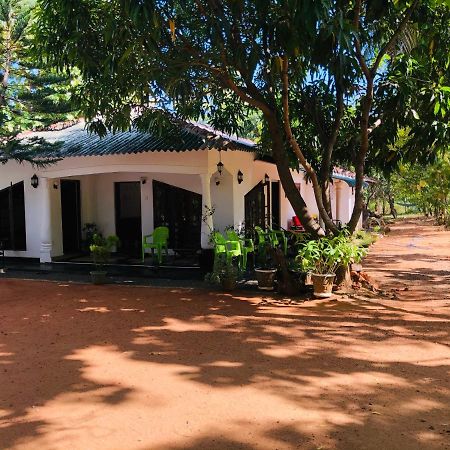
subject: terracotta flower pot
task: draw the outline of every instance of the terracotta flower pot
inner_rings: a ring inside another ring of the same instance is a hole
[[[221,284],[224,291],[233,291],[236,287],[236,278],[234,277],[225,277],[221,278]]]
[[[274,290],[275,278],[277,270],[275,269],[255,269],[256,276],[258,283],[258,288],[261,290],[265,290],[270,291]]]
[[[314,292],[314,296],[320,298],[328,298],[332,296],[332,289],[335,277],[335,274],[316,274],[312,273],[311,276],[313,284]]]

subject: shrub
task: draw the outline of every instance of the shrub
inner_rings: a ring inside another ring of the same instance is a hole
[[[92,242],[89,248],[93,259],[94,264],[97,269],[101,269],[103,265],[107,263],[109,259],[110,254],[112,250],[120,245],[120,241],[118,237],[114,235],[111,235],[106,238],[99,234],[94,234],[92,237]]]
[[[351,263],[359,262],[367,253],[367,249],[357,244],[343,232],[341,235],[331,238],[323,238],[306,242],[300,249],[296,259],[303,271],[307,272],[309,271],[319,274],[324,274],[335,273],[339,266],[347,266]]]

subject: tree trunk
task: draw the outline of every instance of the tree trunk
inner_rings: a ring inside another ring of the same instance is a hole
[[[375,203],[375,212],[378,214],[380,214],[381,210],[380,204],[380,200],[378,198]]]
[[[269,131],[271,135],[273,146],[273,156],[276,163],[280,180],[286,195],[293,208],[295,213],[299,218],[306,231],[317,237],[325,235],[324,231],[312,217],[304,200],[297,188],[291,174],[289,162],[284,146],[284,142],[278,122],[274,116],[266,116]]]
[[[362,107],[360,128],[361,138],[361,145],[359,151],[356,156],[355,167],[355,186],[354,190],[355,194],[355,202],[351,218],[348,224],[348,228],[352,234],[355,231],[362,212],[364,200],[363,189],[364,179],[365,159],[369,149],[369,119],[373,96],[373,78],[368,78],[367,81],[366,94],[362,102]]]
[[[395,206],[394,198],[390,195],[389,196],[389,200],[390,212],[394,219],[396,219],[398,215]]]
[[[336,271],[336,276],[335,283],[339,290],[347,290],[351,288],[352,287],[352,283],[350,271],[350,266],[346,265],[348,266],[339,266],[337,270]]]
[[[289,61],[286,55],[282,59],[282,68],[281,75],[283,86],[282,91],[283,113],[283,122],[284,136],[287,142],[310,178],[312,183],[316,202],[322,220],[325,224],[327,229],[337,234],[339,231],[337,227],[328,215],[324,206],[322,198],[322,190],[315,170],[307,160],[296,139],[293,134],[290,121],[289,106],[289,82],[288,67]],[[266,113],[269,123],[269,127],[276,124],[277,131],[279,129],[277,117],[275,114],[267,115]],[[280,151],[283,147],[279,147]],[[284,139],[280,141],[283,143]]]
[[[322,200],[324,207],[328,215],[331,220],[333,219],[332,211],[331,198],[331,193],[330,182],[328,173],[321,173]],[[326,230],[329,231],[333,231],[331,230]]]
[[[325,149],[320,169],[320,175],[322,191],[322,201],[326,212],[330,220],[333,219],[331,199],[331,193],[330,180],[332,173],[332,156],[338,136],[342,118],[344,111],[344,91],[342,87],[342,80],[339,76],[335,78],[336,88],[336,106],[335,119],[330,134],[321,138]],[[336,229],[327,229],[328,232],[336,232]]]
[[[291,296],[299,294],[299,286],[294,277],[290,274],[285,256],[281,250],[277,248],[271,250],[271,256],[276,264],[278,271],[279,276],[278,283],[278,291],[283,294]]]

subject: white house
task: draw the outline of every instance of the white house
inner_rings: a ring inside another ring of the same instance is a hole
[[[257,224],[287,228],[294,212],[283,191],[275,164],[257,159],[254,142],[228,136],[201,125],[188,125],[177,136],[158,138],[146,133],[133,131],[108,135],[102,139],[85,131],[84,122],[60,130],[32,133],[28,136],[40,136],[51,142],[62,142],[59,151],[63,159],[40,170],[26,163],[20,164],[10,161],[0,166],[0,237],[6,244],[6,256],[37,258],[42,262],[51,262],[53,258],[80,251],[83,224],[95,223],[104,235],[117,234],[121,239],[124,251],[136,252],[140,247],[143,235],[149,234],[157,226],[164,224],[170,228],[170,247],[174,249],[209,247],[209,231],[214,227],[221,230],[230,225],[251,227]],[[352,176],[335,174],[332,189],[333,217],[345,224],[349,220],[353,206]],[[293,176],[306,202],[317,215],[312,186],[306,182],[303,173],[293,171]],[[205,207],[214,209],[214,214],[203,221]],[[218,170],[219,161],[223,164],[222,174]]]

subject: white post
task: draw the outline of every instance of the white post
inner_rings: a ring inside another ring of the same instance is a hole
[[[40,263],[46,263],[51,262],[52,240],[51,215],[51,180],[47,178],[41,177],[39,181],[42,191],[41,227],[41,235],[40,258]]]
[[[211,211],[212,205],[211,199],[210,182],[210,174],[200,174],[201,181],[202,187],[202,215],[206,215],[205,220],[202,220],[201,229],[201,248],[204,249],[212,248],[212,245],[210,241],[210,234],[213,229],[213,218],[211,214],[207,213]]]

